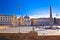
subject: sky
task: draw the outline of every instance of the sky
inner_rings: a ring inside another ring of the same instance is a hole
[[[0,0],[0,14],[5,14],[12,15],[13,12],[17,17],[21,16],[25,16],[26,14],[26,13],[32,18],[36,18],[45,17],[49,17],[50,10],[50,6],[51,4],[52,8],[53,17],[60,17],[60,0]],[[55,15],[58,14],[58,16]],[[19,8],[20,8],[20,9],[19,10]]]

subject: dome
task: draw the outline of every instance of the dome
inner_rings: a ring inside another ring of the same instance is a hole
[[[27,19],[31,18],[26,14],[27,15],[23,18],[29,18]]]
[[[29,18],[29,16],[25,16],[24,18]]]

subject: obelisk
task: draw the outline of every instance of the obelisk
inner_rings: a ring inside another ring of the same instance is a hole
[[[52,12],[52,8],[50,4],[50,25],[52,29],[53,23]]]
[[[52,20],[52,8],[50,4],[50,17]]]

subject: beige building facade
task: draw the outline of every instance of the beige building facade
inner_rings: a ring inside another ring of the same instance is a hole
[[[11,18],[11,22],[12,26],[18,26],[19,22],[15,14],[12,14]]]
[[[24,22],[24,18],[22,17],[21,17],[18,19],[19,23],[17,23],[21,26],[22,26]]]

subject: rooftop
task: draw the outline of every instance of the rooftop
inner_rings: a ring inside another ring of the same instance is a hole
[[[8,16],[10,15],[4,14],[0,14],[0,16]]]

